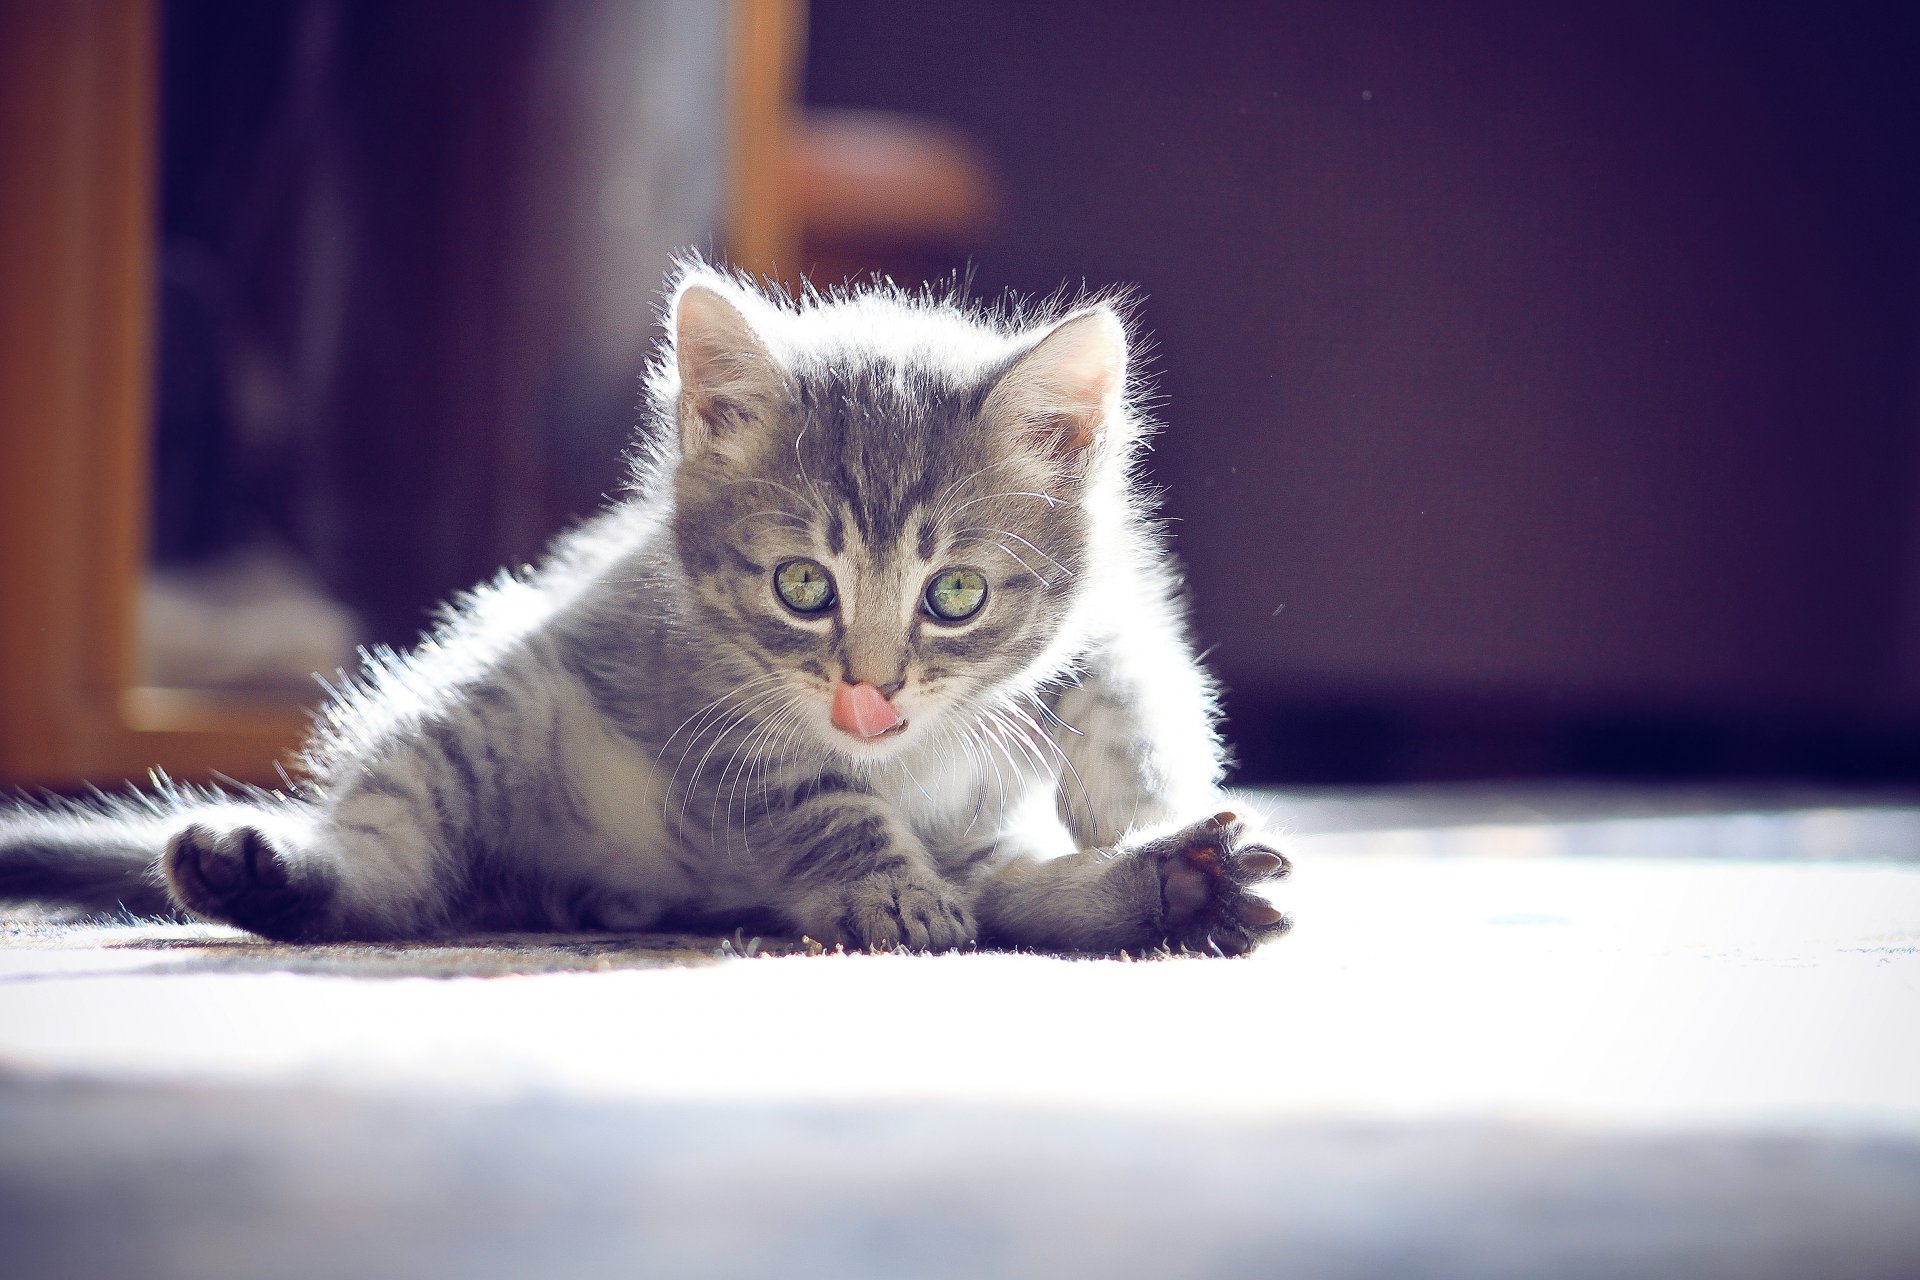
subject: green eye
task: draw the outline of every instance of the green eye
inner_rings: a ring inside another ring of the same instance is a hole
[[[818,613],[834,604],[835,594],[832,577],[822,565],[809,559],[800,558],[787,561],[779,565],[774,572],[774,589],[786,605],[801,613]]]
[[[987,585],[983,576],[973,569],[958,568],[942,571],[930,581],[925,596],[927,608],[937,618],[948,621],[963,620],[978,612],[985,602]]]

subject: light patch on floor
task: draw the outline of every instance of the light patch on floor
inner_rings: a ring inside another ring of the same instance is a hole
[[[1861,1242],[1862,1275],[1920,1271],[1920,1235],[1874,1216],[1858,1185],[1920,1195],[1920,865],[1896,841],[1913,812],[1684,816],[1551,823],[1402,825],[1386,833],[1299,831],[1288,844],[1298,871],[1274,896],[1299,922],[1293,934],[1251,958],[1124,962],[1007,954],[752,956],[754,939],[512,939],[398,948],[285,948],[201,925],[63,929],[20,923],[0,951],[0,1092],[14,1113],[120,1125],[141,1097],[180,1124],[131,1129],[112,1174],[55,1151],[32,1169],[0,1161],[0,1190],[159,1169],[205,1133],[279,1169],[291,1188],[260,1211],[297,1233],[303,1200],[346,1193],[311,1114],[338,1115],[369,1144],[388,1131],[436,1178],[464,1196],[459,1134],[493,1134],[491,1179],[568,1161],[528,1117],[559,1107],[562,1127],[603,1122],[764,1159],[766,1134],[800,1126],[825,1170],[886,1151],[907,1178],[937,1167],[972,1188],[975,1215],[1006,1228],[1022,1214],[1005,1161],[1047,1159],[1060,1177],[1111,1186],[1115,1170],[1143,1160],[1211,1186],[1212,1274],[1256,1274],[1261,1244],[1310,1229],[1283,1180],[1358,1178],[1387,1201],[1342,1209],[1369,1232],[1405,1228],[1476,1275],[1497,1255],[1525,1272],[1578,1274],[1578,1257],[1717,1274],[1712,1260],[1792,1273],[1793,1250]],[[1535,1166],[1575,1208],[1539,1237],[1474,1243],[1463,1225],[1388,1210],[1455,1177],[1470,1209],[1517,1223]],[[937,1231],[941,1206],[827,1180],[817,1205],[874,1230]],[[1838,861],[1683,858],[1667,846],[1691,832],[1710,850],[1800,847]],[[660,1149],[595,1148],[612,1178],[674,1177]],[[1653,858],[1561,856],[1628,838],[1631,821],[1646,822]],[[857,1231],[823,1255],[841,1268],[888,1269]],[[1029,1225],[1001,1260],[1031,1265],[1058,1244]],[[1375,1256],[1324,1230],[1315,1247],[1329,1268]],[[428,1248],[417,1274],[494,1274]],[[163,1222],[128,1234],[206,1263]],[[399,1250],[428,1247],[374,1207],[360,1208]],[[257,1141],[220,1120],[220,1098],[266,1122]],[[1101,1250],[1109,1275],[1146,1274],[1149,1255]],[[1671,1172],[1692,1160],[1712,1183],[1675,1194]],[[1580,1253],[1587,1228],[1606,1229],[1612,1251]],[[725,1179],[712,1168],[690,1179],[724,1196]],[[1763,1238],[1773,1252],[1730,1252],[1733,1240]],[[1417,1251],[1379,1272],[1420,1274]],[[115,1151],[98,1132],[74,1150]],[[1249,1144],[1294,1143],[1284,1160]]]
[[[1661,1124],[1833,1123],[1920,1128],[1920,868],[1302,857],[1296,879],[1277,896],[1302,921],[1293,935],[1245,962],[1191,959],[1136,965],[1015,955],[778,957],[660,968],[443,979],[244,972],[195,971],[192,948],[19,948],[4,954],[0,1055],[20,1069],[163,1081],[279,1079],[352,1087],[499,1092],[525,1088],[629,1099],[950,1100],[1322,1117],[1483,1116]]]

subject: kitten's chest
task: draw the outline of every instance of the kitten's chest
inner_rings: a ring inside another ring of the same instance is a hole
[[[957,849],[990,840],[1007,825],[1008,818],[1038,794],[1051,795],[1056,780],[1043,760],[1013,752],[964,751],[948,749],[919,752],[878,771],[872,780],[878,793],[934,851]]]

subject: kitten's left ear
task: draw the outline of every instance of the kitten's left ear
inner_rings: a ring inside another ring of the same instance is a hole
[[[1120,419],[1126,379],[1127,341],[1123,325],[1109,306],[1101,305],[1077,313],[1058,323],[1001,375],[986,403],[985,414],[1014,424],[1056,459],[1069,460],[1099,442]]]

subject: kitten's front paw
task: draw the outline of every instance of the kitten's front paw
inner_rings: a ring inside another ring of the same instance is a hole
[[[975,922],[964,900],[946,883],[910,868],[873,872],[841,887],[830,916],[819,930],[806,930],[819,941],[863,948],[889,948],[903,945],[911,949],[948,950],[975,939]]]
[[[287,856],[254,826],[239,825],[223,830],[195,822],[171,837],[161,860],[166,880],[176,900],[191,911],[278,940],[297,940],[315,935],[331,904],[331,894],[326,883],[298,873]]]
[[[1237,815],[1225,811],[1169,836],[1138,847],[1134,856],[1152,859],[1159,873],[1161,896],[1161,925],[1167,943],[1205,951],[1217,950],[1228,955],[1241,954],[1284,933],[1291,925],[1291,920],[1251,890],[1255,884],[1285,877],[1292,869],[1289,861],[1276,851],[1259,844],[1242,843],[1243,827]]]

